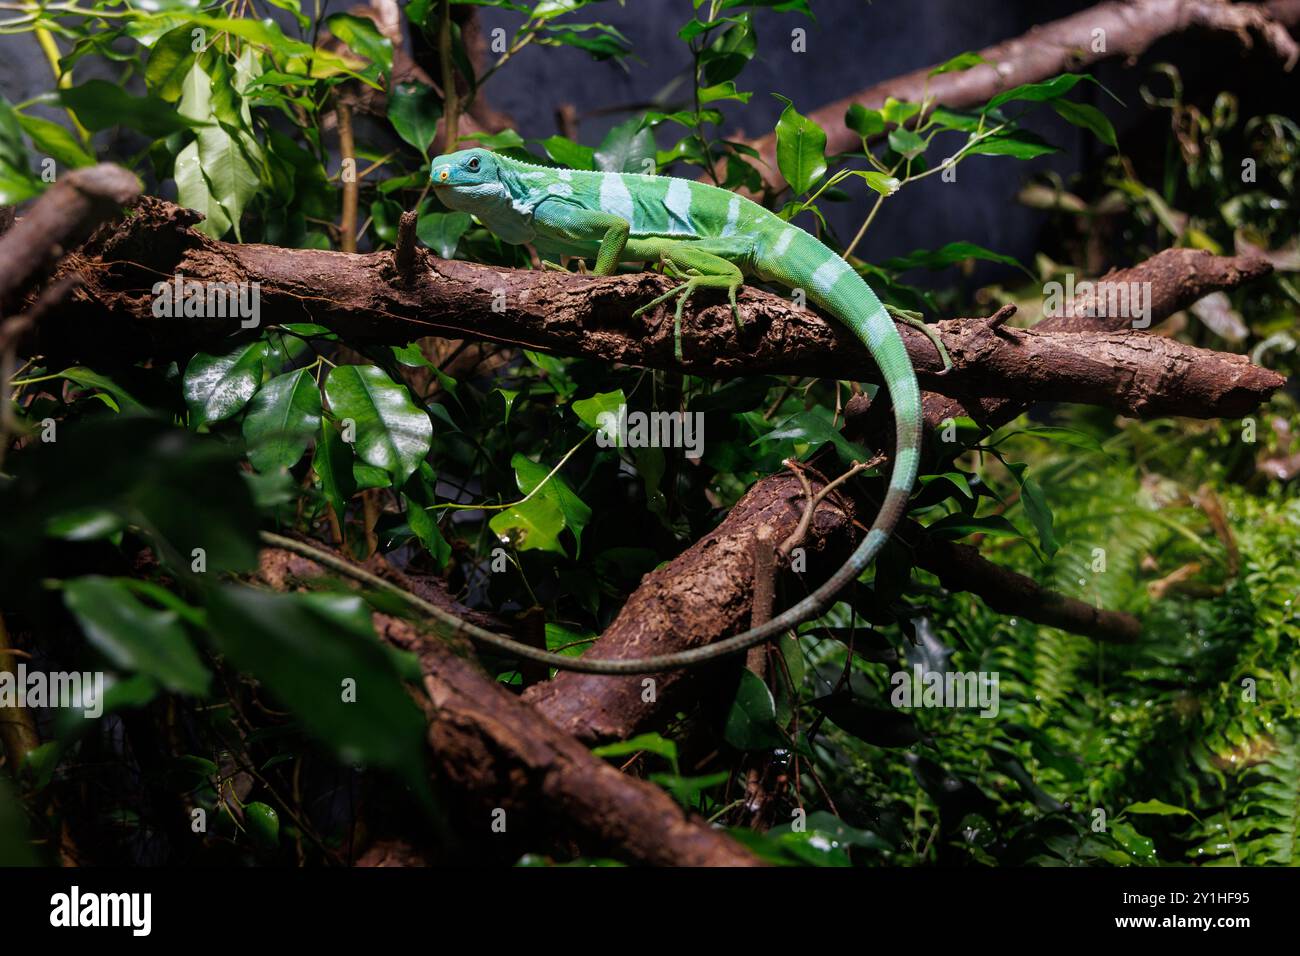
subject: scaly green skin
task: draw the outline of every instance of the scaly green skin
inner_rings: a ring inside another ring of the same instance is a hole
[[[866,537],[845,564],[812,594],[762,625],[725,640],[677,654],[634,660],[567,659],[597,673],[648,673],[699,663],[758,644],[826,610],[838,592],[871,564],[904,513],[918,470],[921,429],[920,393],[910,359],[889,314],[862,278],[840,257],[809,234],[737,194],[689,180],[661,176],[583,171],[535,166],[476,148],[437,157],[431,165],[431,183],[446,206],[473,214],[492,232],[509,243],[533,242],[542,252],[595,257],[597,275],[609,275],[623,262],[662,262],[667,272],[683,280],[682,285],[639,309],[638,313],[676,295],[678,329],[685,300],[699,287],[726,288],[735,314],[735,293],[747,275],[803,292],[861,338],[877,364],[892,400],[897,432],[893,471],[883,505]]]

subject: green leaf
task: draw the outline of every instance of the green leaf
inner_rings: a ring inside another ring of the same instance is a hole
[[[824,153],[827,139],[825,133],[818,124],[797,112],[790,100],[778,94],[774,94],[786,104],[776,126],[778,168],[797,196],[806,193],[825,173],[827,168]]]
[[[1060,151],[1040,137],[1026,130],[1019,130],[1012,133],[994,135],[983,139],[964,151],[964,155],[1003,155],[1025,160]]]
[[[1051,103],[1054,110],[1070,123],[1093,132],[1099,140],[1117,149],[1117,140],[1115,131],[1109,119],[1099,110],[1091,105],[1065,100],[1056,100]]]
[[[256,842],[266,848],[274,848],[279,844],[280,824],[278,815],[274,809],[263,802],[253,801],[243,807],[245,826]]]
[[[678,749],[675,741],[666,738],[655,732],[647,732],[624,740],[596,747],[591,750],[593,755],[601,758],[624,757],[643,751],[657,755],[667,760],[676,768],[678,757]]]
[[[582,170],[591,170],[595,168],[595,150],[556,134],[539,142],[551,160],[565,167]]]
[[[442,99],[432,87],[417,83],[399,83],[389,95],[387,115],[398,135],[407,143],[423,154],[427,154],[427,149],[435,137],[438,122],[442,114]]]
[[[991,62],[977,52],[963,52],[929,71],[928,76],[931,77],[950,72],[957,72],[964,71],[981,64],[987,64]]]
[[[746,104],[752,96],[752,92],[744,92],[738,91],[733,81],[727,81],[713,86],[701,88],[699,94],[701,105],[719,101],[738,101]]]
[[[259,472],[291,467],[299,461],[321,423],[321,402],[319,390],[311,375],[305,370],[300,369],[271,379],[255,394],[243,423],[243,435],[248,447],[249,460]]]
[[[40,192],[40,182],[31,174],[23,138],[19,117],[4,97],[0,95],[0,204],[7,205],[16,204]]]
[[[58,375],[78,385],[88,388],[102,390],[110,395],[119,411],[144,411],[144,406],[136,398],[108,377],[88,368],[78,366],[63,370]]]
[[[251,118],[246,116],[247,108],[235,88],[235,82],[229,74],[210,77],[197,61],[185,79],[183,96],[178,113],[208,122],[197,131],[198,159],[201,173],[211,199],[218,205],[241,241],[241,218],[245,208],[260,188],[260,173],[264,160],[259,143],[242,127]],[[220,238],[224,231],[217,232],[221,222],[215,217],[199,227],[213,238]],[[213,67],[221,74],[225,71],[224,61],[216,60]],[[188,171],[187,186],[193,188],[195,184],[193,172]]]
[[[1084,432],[1074,429],[1056,426],[1032,426],[1013,431],[996,439],[993,444],[999,444],[1006,439],[1015,435],[1026,435],[1060,443],[1106,455],[1104,448],[1096,439]]]
[[[460,239],[472,224],[470,214],[458,211],[446,213],[424,213],[418,218],[416,230],[418,238],[442,259],[453,259]]]
[[[1021,483],[1022,497],[1026,513],[1037,532],[1041,548],[1049,558],[1059,550],[1060,545],[1055,535],[1053,518],[1053,514],[1042,488],[1032,476],[1026,476]]]
[[[889,131],[888,140],[891,149],[905,159],[913,159],[926,151],[927,143],[917,133],[904,127],[899,127]]]
[[[922,734],[911,714],[896,708],[877,708],[848,690],[841,690],[812,701],[813,706],[848,734],[874,745],[882,747],[904,747],[912,745],[922,739]]]
[[[881,111],[886,124],[901,126],[913,117],[919,114],[921,109],[921,104],[898,100],[893,97],[887,97]]]
[[[572,531],[580,549],[582,532],[592,517],[592,510],[572,489],[562,475],[556,473],[541,488],[533,498],[545,498],[554,502],[563,515],[565,526]],[[519,490],[526,495],[531,494],[552,471],[546,465],[532,461],[520,453],[516,453],[511,460]]]
[[[322,492],[334,509],[336,517],[342,522],[346,509],[347,502],[357,490],[353,472],[353,452],[349,445],[343,441],[337,428],[328,421],[321,419],[321,436],[318,442],[313,460],[313,469],[321,480]]]
[[[583,423],[594,429],[600,429],[603,424],[601,420],[602,415],[618,415],[620,409],[626,405],[626,398],[622,389],[610,392],[598,393],[590,398],[575,400],[572,404],[572,410]]]
[[[184,397],[190,412],[190,424],[195,429],[230,417],[242,409],[253,396],[262,380],[267,344],[263,341],[254,341],[237,347],[230,352],[220,356],[198,353],[191,359],[184,373],[182,385]]]
[[[757,39],[748,13],[735,18],[723,33],[716,35],[701,54],[699,59],[705,86],[714,88],[731,81],[741,72],[757,52]],[[700,102],[708,102],[702,98]]]
[[[371,61],[373,67],[363,72],[372,77],[379,73],[391,74],[393,53],[391,41],[379,31],[374,22],[370,19],[345,13],[337,13],[325,18],[325,24],[331,33],[359,55]]]
[[[153,45],[144,72],[147,89],[165,101],[174,102],[181,98],[184,82],[198,55],[194,48],[193,24],[186,23],[162,35]]]
[[[347,764],[362,761],[396,770],[411,782],[423,783],[425,721],[403,689],[393,661],[375,637],[369,611],[359,596],[348,594],[280,594],[229,585],[212,593],[209,603],[209,621],[218,646],[239,668],[255,675],[277,699],[289,707],[308,730],[337,751]]]
[[[770,691],[761,678],[747,669],[742,671],[737,691],[726,720],[723,736],[730,745],[740,750],[760,750],[788,746],[788,741],[776,723],[775,704]]]
[[[131,96],[120,85],[99,79],[93,79],[74,87],[60,90],[57,95],[60,104],[75,111],[79,121],[88,129],[96,131],[116,126],[128,126],[156,139],[199,126],[201,122],[181,114],[165,100],[151,95],[140,97]]]
[[[346,365],[330,370],[325,388],[332,412],[340,419],[351,419],[356,425],[356,453],[364,462],[391,473],[394,487],[402,486],[429,452],[432,440],[432,423],[427,413],[413,403],[406,388],[394,382],[379,367]]]
[[[1016,267],[1027,274],[1033,275],[1012,256],[998,253],[971,242],[957,241],[946,245],[936,250],[915,250],[907,255],[890,259],[884,263],[885,267],[896,272],[900,272],[922,267],[934,270],[942,269],[969,259],[976,259],[995,262]]]
[[[174,611],[153,609],[145,605],[120,582],[107,577],[87,576],[64,581],[64,601],[79,623],[88,640],[120,668],[153,677],[170,690],[197,696],[207,694],[210,677]]]
[[[1153,799],[1128,805],[1122,812],[1127,813],[1154,815],[1181,815],[1194,816],[1191,811],[1184,808],[1168,804],[1162,801]]]
[[[1046,102],[1064,96],[1080,82],[1087,80],[1094,82],[1093,78],[1085,74],[1062,74],[1045,81],[1021,85],[996,95],[983,107],[983,112],[994,110],[1008,102],[1019,101]]]
[[[853,103],[845,114],[845,125],[865,139],[883,133],[887,125],[881,111],[866,108],[860,104]]]
[[[797,446],[804,445],[803,449],[797,449],[800,457],[805,457],[827,442],[833,445],[845,463],[867,461],[870,457],[862,447],[846,440],[830,419],[830,412],[820,407],[797,413],[784,420],[773,429],[753,441],[751,445],[771,441],[792,441]]]
[[[200,213],[205,217],[197,228],[210,238],[219,238],[229,231],[231,224],[229,216],[213,194],[211,186],[203,172],[197,139],[185,146],[177,156],[173,166],[173,177],[177,185],[179,203]]]
[[[992,515],[977,517],[956,513],[947,515],[931,524],[928,530],[943,537],[954,539],[977,533],[999,537],[1023,537],[1020,531],[1004,517],[1000,515]]]
[[[520,551],[531,550],[544,550],[564,554],[564,549],[558,540],[558,536],[565,526],[564,515],[554,500],[539,496],[499,512],[489,522],[489,526],[499,539]]]
[[[95,157],[85,149],[69,131],[57,123],[39,117],[18,113],[15,118],[30,138],[34,148],[39,153],[44,153],[56,160],[61,165],[73,168],[88,166],[95,163]]]
[[[439,568],[445,567],[451,556],[451,547],[442,534],[437,524],[425,509],[408,495],[402,494],[408,524],[415,535],[434,558]]]
[[[599,171],[650,174],[655,172],[656,147],[652,131],[642,126],[642,117],[634,117],[611,129],[594,153],[595,166]]]

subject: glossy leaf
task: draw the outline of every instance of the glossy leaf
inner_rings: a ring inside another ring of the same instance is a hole
[[[458,243],[471,224],[471,217],[465,212],[453,212],[443,213],[432,212],[423,214],[418,218],[416,230],[418,238],[442,259],[454,259]]]
[[[402,139],[421,153],[426,153],[436,134],[437,125],[442,113],[442,100],[433,88],[419,83],[400,83],[395,86],[388,99],[387,115],[395,130]]]
[[[778,168],[796,196],[806,193],[825,173],[827,168],[824,153],[827,140],[825,133],[818,124],[797,112],[790,100],[775,93],[786,105],[776,125]]]
[[[652,131],[643,127],[641,117],[634,117],[611,129],[594,153],[595,169],[608,172],[625,172],[642,174],[655,172],[656,145]]]
[[[88,576],[64,581],[64,600],[90,642],[119,668],[151,676],[170,690],[198,696],[207,694],[210,676],[174,611],[153,609],[145,605],[118,581],[106,577]]]
[[[741,670],[739,685],[725,724],[724,737],[731,746],[741,750],[771,749],[788,745],[776,722],[775,705],[771,692],[761,678],[747,670]]]
[[[422,779],[425,721],[403,689],[393,663],[374,634],[369,611],[360,597],[349,594],[280,594],[231,585],[214,592],[209,603],[210,625],[218,646],[240,668],[255,675],[275,697],[291,709],[305,727],[349,763],[362,761],[394,769],[408,778]]]
[[[237,347],[224,355],[215,356],[200,352],[193,357],[186,368],[183,379],[184,398],[189,409],[191,427],[196,428],[231,417],[243,408],[253,396],[262,381],[264,360],[267,354],[267,344],[262,341],[254,341]]]
[[[251,403],[243,423],[243,435],[248,447],[249,460],[259,472],[291,467],[299,461],[321,423],[321,402],[319,389],[309,373],[302,369],[274,377],[258,390]]]
[[[338,366],[330,371],[325,387],[331,410],[337,419],[351,419],[356,425],[356,453],[361,460],[392,475],[394,486],[400,487],[422,462],[430,450],[432,438],[432,423],[427,413],[414,404],[407,389],[391,380],[384,371],[374,366]]]

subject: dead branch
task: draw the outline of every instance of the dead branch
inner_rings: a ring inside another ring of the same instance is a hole
[[[978,51],[987,62],[964,71],[929,76],[930,66],[874,85],[814,111],[811,116],[827,133],[827,154],[841,153],[860,148],[860,137],[843,123],[848,108],[856,103],[872,109],[883,107],[887,98],[919,103],[928,95],[934,104],[960,110],[982,104],[998,93],[1022,84],[1044,80],[1061,73],[1079,71],[1108,58],[1135,58],[1165,37],[1197,29],[1236,37],[1244,49],[1251,49],[1256,39],[1290,71],[1300,57],[1300,47],[1287,31],[1300,25],[1300,0],[1275,0],[1269,3],[1228,3],[1217,0],[1110,0],[1051,23],[1035,26],[1025,34]],[[774,134],[751,141],[779,188],[783,183],[777,168]]]
[[[789,473],[770,476],[755,484],[716,530],[693,545],[665,568],[648,576],[590,652],[604,657],[624,653],[636,656],[671,652],[726,637],[743,624],[739,616],[749,598],[751,544],[747,543],[762,515],[779,523],[776,533],[791,533],[798,523],[802,490]],[[992,607],[1036,622],[1123,643],[1133,640],[1140,624],[1130,615],[1101,611],[1041,589],[1029,579],[988,562],[970,547],[944,542],[926,542],[915,548],[918,565],[937,574],[946,585],[972,591]],[[666,698],[645,701],[639,682],[621,678],[562,673],[549,682],[529,688],[524,695],[545,715],[582,740],[623,739],[654,723]],[[1234,261],[1187,250],[1167,250],[1131,268],[1107,276],[1113,281],[1151,282],[1151,319],[1154,324],[1213,290],[1216,282],[1230,288],[1269,272],[1254,260]],[[814,543],[833,565],[848,557],[857,535],[841,504],[828,501],[815,510],[814,525],[821,533]],[[934,428],[946,418],[971,414],[961,400],[926,392],[923,396],[927,424]],[[684,617],[690,626],[683,628],[676,617],[685,600],[699,594],[712,598],[717,629],[707,635],[709,618]],[[1061,318],[1041,321],[1035,330],[1065,327],[1077,331],[1129,322],[1125,319]],[[702,693],[699,674],[668,675],[669,703]],[[997,413],[991,424],[1008,421],[1025,410],[1028,402],[1000,398],[980,400]],[[675,587],[669,571],[696,568],[704,568]],[[903,530],[914,547],[920,540],[907,525]]]
[[[102,222],[116,216],[122,207],[139,194],[139,184],[134,175],[122,168],[111,164],[101,164],[68,172],[38,200],[27,213],[0,236],[0,314],[44,274],[66,249],[80,241]]]
[[[379,613],[373,615],[378,635],[389,644],[418,654],[427,695],[428,740],[439,782],[448,783],[481,813],[486,830],[491,809],[506,810],[512,840],[522,840],[521,848],[551,845],[561,836],[576,840],[584,853],[610,854],[631,862],[653,865],[704,866],[752,866],[758,861],[723,833],[686,814],[664,793],[649,783],[623,774],[538,716],[524,703],[481,671],[467,650],[421,632],[407,622]],[[283,550],[263,549],[258,578],[279,591],[326,573],[318,565]],[[439,603],[451,601],[444,593]]]
[[[634,307],[667,288],[668,279],[649,272],[603,279],[536,270],[512,270],[437,258],[403,244],[398,267],[389,252],[364,255],[215,242],[188,228],[194,214],[157,199],[145,199],[123,231],[100,235],[82,251],[78,268],[89,277],[79,324],[53,323],[44,348],[56,353],[60,342],[139,351],[140,335],[149,337],[153,349],[215,348],[238,324],[237,318],[158,318],[152,314],[151,286],[178,273],[193,281],[258,283],[263,314],[275,322],[310,321],[328,326],[351,341],[402,344],[427,335],[488,340],[564,355],[581,355],[714,377],[769,373],[870,380],[878,374],[866,348],[843,326],[767,292],[747,288],[739,298],[745,325],[737,332],[726,305],[701,296],[689,306],[683,326],[683,364],[673,357],[671,317],[667,308],[633,319]],[[1099,404],[1131,416],[1173,413],[1193,417],[1232,417],[1255,407],[1283,384],[1283,378],[1236,355],[1213,352],[1134,331],[1081,331],[1075,318],[1025,331],[977,319],[957,319],[936,324],[956,367],[943,377],[941,360],[926,337],[908,326],[899,327],[924,387],[953,396],[990,396]],[[1186,300],[1189,288],[1228,288],[1271,269],[1263,259],[1218,258],[1191,250],[1175,250],[1152,262],[1152,311]]]

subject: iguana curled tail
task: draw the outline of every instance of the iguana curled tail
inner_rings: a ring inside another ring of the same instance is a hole
[[[824,611],[842,588],[858,576],[877,555],[902,516],[917,474],[921,431],[920,394],[912,365],[891,317],[872,290],[847,262],[811,235],[740,195],[690,180],[660,176],[574,170],[533,165],[476,148],[437,157],[431,164],[432,187],[445,205],[471,214],[502,240],[516,244],[532,242],[543,252],[595,257],[595,275],[612,275],[619,263],[658,263],[681,284],[637,310],[636,315],[676,295],[674,346],[680,360],[680,325],[684,303],[699,288],[725,289],[738,323],[735,294],[747,275],[799,290],[855,333],[876,361],[892,401],[897,433],[893,469],[885,499],[868,534],[844,565],[810,595],[760,626],[713,644],[669,655],[623,660],[563,658],[519,644],[518,653],[558,666],[598,673],[650,673],[699,663],[758,644]]]

